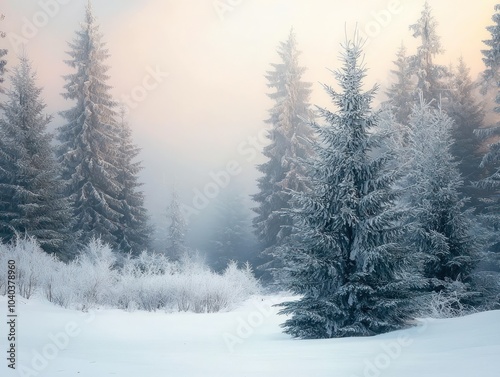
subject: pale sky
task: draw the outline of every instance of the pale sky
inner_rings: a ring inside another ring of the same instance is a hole
[[[114,96],[119,100],[129,96],[129,119],[136,143],[142,148],[141,159],[145,168],[141,175],[147,200],[153,219],[157,220],[164,216],[174,178],[182,192],[183,201],[190,206],[196,189],[201,191],[213,180],[209,173],[224,170],[227,164],[236,162],[241,168],[233,179],[242,182],[248,194],[254,192],[257,173],[253,167],[263,159],[257,152],[263,146],[262,141],[252,142],[266,126],[264,120],[272,103],[267,97],[265,73],[273,62],[279,62],[276,49],[279,42],[285,40],[293,25],[302,54],[301,64],[308,68],[304,79],[314,83],[312,101],[314,105],[331,106],[319,83],[336,84],[328,70],[338,68],[339,43],[357,27],[370,40],[365,49],[368,72],[367,85],[382,84],[380,101],[384,87],[389,81],[395,53],[402,41],[413,54],[417,43],[407,28],[419,18],[423,0],[163,0],[93,0],[93,7],[111,55],[108,61]],[[0,27],[9,34],[0,44],[9,49],[8,63],[11,68],[16,62],[15,53],[22,41],[39,74],[39,85],[43,86],[48,113],[54,114],[73,105],[61,97],[64,83],[62,75],[71,72],[65,64],[67,46],[84,15],[85,0],[2,0],[0,11],[6,16]],[[454,64],[462,54],[474,77],[483,69],[480,51],[484,46],[481,41],[489,37],[484,27],[490,24],[496,0],[429,0],[433,13],[439,24],[438,29],[446,53],[437,60],[444,65]],[[60,125],[61,119],[56,116],[53,127]]]

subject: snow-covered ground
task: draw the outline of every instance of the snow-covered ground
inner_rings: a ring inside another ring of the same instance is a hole
[[[281,299],[277,297],[254,297],[235,311],[211,314],[148,312],[128,312],[117,310],[97,310],[86,313],[63,309],[42,301],[18,299],[17,306],[17,371],[9,370],[7,358],[1,357],[0,376],[95,377],[113,376],[126,377],[224,377],[228,376],[317,377],[458,377],[496,377],[500,375],[500,311],[486,312],[455,319],[423,321],[415,328],[374,337],[325,340],[294,340],[281,332],[279,325],[284,319],[271,304]],[[2,354],[6,355],[7,318],[5,313],[0,328]],[[6,313],[7,299],[0,297],[0,312]]]

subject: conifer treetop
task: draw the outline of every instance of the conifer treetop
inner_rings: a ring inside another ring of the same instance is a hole
[[[423,54],[427,60],[427,64],[432,64],[432,57],[438,54],[444,53],[444,50],[441,44],[440,38],[437,32],[438,23],[432,14],[432,9],[427,1],[426,1],[419,20],[414,24],[410,25],[410,29],[413,33],[413,37],[416,38],[420,37],[422,43],[419,49],[419,53]]]
[[[494,80],[496,85],[499,80],[500,54],[500,4],[496,4],[494,8],[495,12],[492,18],[494,24],[486,27],[486,29],[491,33],[491,38],[483,41],[484,44],[489,47],[489,49],[481,50],[483,57],[482,59],[486,67],[483,73],[483,80],[485,81]]]

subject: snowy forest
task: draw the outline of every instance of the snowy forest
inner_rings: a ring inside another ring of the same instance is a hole
[[[368,85],[371,70],[365,59],[366,35],[362,26],[347,31],[342,24],[331,25],[342,38],[330,60],[330,81],[319,84],[306,81],[300,34],[290,25],[289,34],[273,40],[276,53],[264,72],[268,92],[250,94],[267,98],[269,105],[264,123],[265,145],[259,144],[255,192],[250,194],[232,179],[242,168],[230,161],[222,172],[210,173],[211,181],[191,204],[184,200],[182,176],[168,176],[162,196],[162,219],[152,219],[146,204],[141,153],[149,146],[137,144],[129,117],[130,105],[112,94],[113,67],[108,64],[115,47],[109,43],[90,0],[80,12],[81,23],[66,38],[64,86],[57,88],[67,106],[57,109],[58,125],[49,112],[37,74],[38,61],[31,58],[29,44],[16,51],[7,43],[8,32],[0,35],[0,295],[7,295],[7,261],[16,260],[18,272],[18,294],[25,299],[38,297],[65,308],[84,310],[99,307],[133,310],[212,313],[230,309],[255,294],[284,292],[291,298],[278,303],[284,332],[294,338],[311,339],[369,336],[410,328],[418,317],[447,318],[500,309],[500,3],[491,9],[491,23],[483,25],[490,37],[476,45],[484,64],[478,77],[472,77],[465,56],[445,66],[437,62],[446,49],[441,40],[438,20],[429,2],[425,2],[408,28],[408,37],[394,53],[383,84]],[[311,102],[312,91],[322,90],[331,103],[327,108]],[[1,17],[0,28],[8,17],[8,12]],[[185,104],[196,111],[196,103]],[[227,10],[219,5],[219,15]]]

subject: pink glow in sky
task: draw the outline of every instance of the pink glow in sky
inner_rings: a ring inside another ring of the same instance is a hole
[[[110,52],[110,84],[117,99],[129,98],[129,121],[134,131],[135,140],[143,149],[141,157],[145,167],[142,175],[147,201],[154,218],[163,215],[168,199],[168,193],[175,176],[183,192],[183,199],[189,202],[194,189],[210,181],[209,172],[222,170],[229,161],[236,160],[241,163],[243,173],[239,177],[250,194],[254,190],[255,165],[263,160],[257,154],[252,158],[250,137],[255,137],[266,125],[267,109],[271,106],[264,76],[271,63],[278,61],[275,51],[277,44],[285,39],[293,25],[302,53],[302,64],[309,68],[304,79],[315,83],[312,104],[329,107],[329,100],[317,82],[333,84],[333,80],[327,68],[336,69],[339,43],[357,27],[369,40],[365,50],[368,70],[367,86],[379,82],[382,86],[379,100],[383,98],[383,90],[390,78],[389,73],[398,46],[403,42],[413,54],[416,43],[407,27],[419,18],[423,4],[422,0],[219,0],[145,0],[94,0],[93,7]],[[7,45],[9,65],[15,65],[15,53],[20,37],[25,39],[27,51],[38,71],[39,84],[43,86],[48,112],[54,114],[70,106],[60,95],[64,82],[61,76],[69,72],[64,62],[67,41],[71,40],[83,16],[86,0],[3,0],[0,9],[7,17],[0,25],[9,35],[0,42]],[[484,46],[481,41],[489,36],[484,27],[490,24],[495,0],[430,0],[446,52],[438,61],[444,65],[454,64],[462,54],[474,77],[483,69],[480,51]],[[56,117],[54,127],[62,121]],[[31,30],[27,23],[36,25]]]

